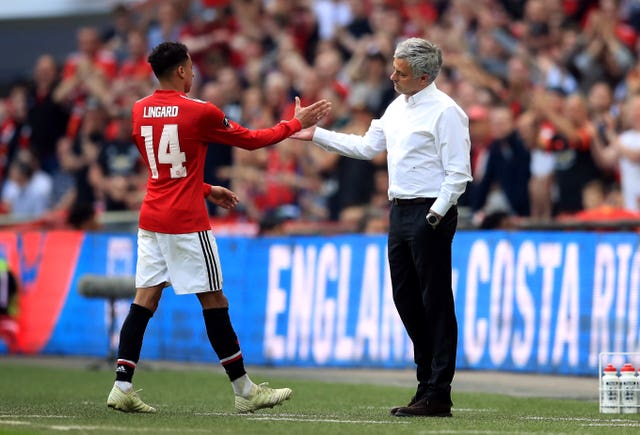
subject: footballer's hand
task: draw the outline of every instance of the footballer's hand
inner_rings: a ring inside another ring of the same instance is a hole
[[[239,202],[239,200],[236,194],[230,190],[224,187],[220,186],[212,186],[211,191],[207,197],[208,200],[217,205],[223,208],[228,209],[234,208]]]
[[[327,115],[331,109],[331,103],[324,99],[316,102],[306,107],[302,107],[300,99],[297,95],[295,98],[295,117],[300,121],[303,130],[314,125]]]

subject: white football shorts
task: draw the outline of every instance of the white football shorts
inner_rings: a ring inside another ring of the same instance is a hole
[[[166,282],[167,286],[172,285],[176,294],[191,294],[221,290],[223,282],[221,269],[216,241],[210,230],[184,234],[167,234],[138,229],[138,252],[136,272],[136,288],[152,287]]]

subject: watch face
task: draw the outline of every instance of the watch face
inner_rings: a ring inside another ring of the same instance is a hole
[[[438,221],[436,217],[432,215],[429,215],[427,218],[428,223],[432,225],[433,225],[437,224]]]

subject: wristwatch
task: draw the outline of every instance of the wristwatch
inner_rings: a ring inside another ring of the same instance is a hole
[[[429,212],[426,217],[426,221],[434,230],[440,221],[440,219],[438,216],[431,212]]]

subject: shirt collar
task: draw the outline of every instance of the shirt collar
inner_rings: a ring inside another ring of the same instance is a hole
[[[156,88],[155,93],[162,94],[169,94],[173,93],[184,94],[184,92],[176,91],[178,90],[168,89],[157,89]]]
[[[433,82],[420,91],[413,95],[406,97],[405,101],[406,101],[407,105],[412,106],[424,101],[432,94],[437,90],[435,82]]]

